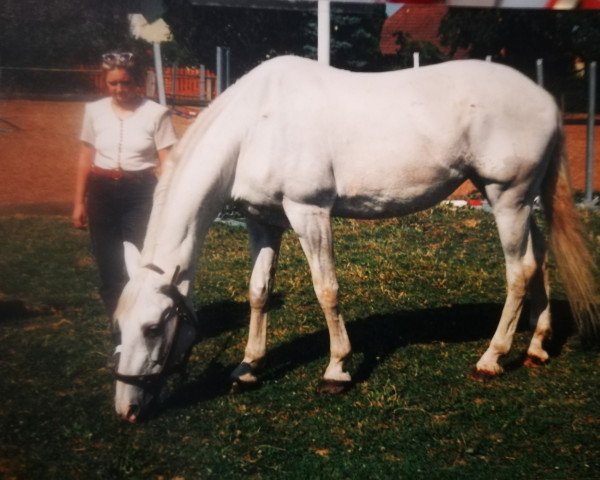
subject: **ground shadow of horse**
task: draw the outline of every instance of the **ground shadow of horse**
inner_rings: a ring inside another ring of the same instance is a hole
[[[354,384],[367,381],[379,365],[400,348],[413,344],[424,344],[443,341],[449,343],[491,339],[501,313],[502,305],[492,303],[451,306],[413,311],[404,310],[383,314],[373,315],[347,323],[347,329],[355,353],[361,354],[361,359],[352,372]],[[324,328],[318,331],[275,346],[269,350],[262,378],[263,382],[273,381],[281,378],[297,368],[319,359],[326,361],[329,347],[328,331]],[[180,408],[205,401],[228,393],[230,388],[229,375],[236,365],[232,364],[226,365],[213,358],[199,376],[175,389],[164,402],[163,409]],[[243,303],[225,302],[198,310],[199,318],[203,319],[205,336],[212,337],[229,330],[246,327],[248,307]],[[568,303],[564,301],[552,301],[554,329],[552,343],[547,347],[552,356],[557,356],[568,338],[574,331],[573,319]],[[521,331],[529,329],[527,304],[518,325]],[[509,371],[520,367],[521,362],[516,360],[504,366]],[[219,322],[212,322],[218,318]]]
[[[198,336],[198,340],[200,341],[216,337],[223,333],[247,327],[249,314],[249,307],[247,302],[221,301],[200,307],[196,312],[199,327]]]

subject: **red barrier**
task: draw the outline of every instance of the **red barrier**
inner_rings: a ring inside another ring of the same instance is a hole
[[[165,86],[165,93],[167,98],[171,101],[180,102],[190,101],[195,103],[202,100],[207,101],[211,101],[216,95],[216,75],[211,71],[205,69],[204,82],[202,86],[200,76],[201,70],[197,68],[184,67],[175,69],[169,67],[163,69],[163,75]],[[97,93],[105,92],[105,88],[102,73],[102,71],[81,67],[80,72],[89,74],[94,88]],[[153,98],[158,98],[155,79],[156,77],[154,69],[149,69],[147,77],[148,78],[146,91],[146,95]],[[173,83],[173,76],[175,80]]]
[[[212,100],[216,94],[216,76],[213,72],[206,70],[205,75],[204,85],[201,86],[200,69],[187,67],[174,69],[170,67],[163,69],[163,74],[165,85],[165,92],[167,97],[172,99],[174,95],[176,100],[191,99],[204,99],[208,101]],[[175,79],[175,86],[173,83],[173,76]]]

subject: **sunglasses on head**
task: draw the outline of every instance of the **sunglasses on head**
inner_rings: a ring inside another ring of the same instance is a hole
[[[110,52],[102,55],[103,64],[109,67],[128,67],[132,65],[133,61],[134,54],[130,52]]]

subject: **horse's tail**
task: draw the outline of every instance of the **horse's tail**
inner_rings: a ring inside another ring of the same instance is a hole
[[[561,120],[556,144],[542,186],[542,202],[550,233],[550,243],[555,259],[573,314],[576,326],[583,343],[589,345],[600,345],[600,310],[596,302],[596,288],[595,275],[597,270],[594,259],[588,248],[583,227],[573,197],[568,172],[564,136]]]

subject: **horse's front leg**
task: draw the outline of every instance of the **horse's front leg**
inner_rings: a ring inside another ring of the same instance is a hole
[[[335,271],[333,257],[333,243],[330,216],[328,210],[317,207],[294,204],[285,204],[285,209],[291,224],[298,236],[310,267],[315,292],[326,319],[330,340],[330,361],[318,389],[319,393],[339,393],[347,389],[351,381],[351,375],[345,371],[345,363],[351,353],[351,347],[342,316],[338,309],[338,284]]]
[[[250,320],[248,340],[243,361],[231,374],[232,386],[234,390],[250,387],[256,384],[258,380],[257,375],[266,354],[267,316],[268,300],[273,287],[275,270],[283,232],[282,228],[265,225],[253,220],[248,220],[248,226],[251,252],[253,264],[249,288]]]

